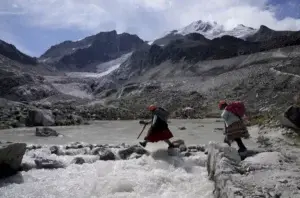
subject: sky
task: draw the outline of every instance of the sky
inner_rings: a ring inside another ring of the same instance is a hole
[[[300,0],[0,0],[0,39],[13,44],[20,50],[29,55],[38,57],[53,45],[57,44],[66,40],[76,40],[104,31],[117,30],[118,33],[126,32],[136,34],[144,40],[152,40],[161,36],[168,31],[183,27],[194,21],[200,20],[207,21],[215,21],[228,29],[232,28],[239,24],[257,28],[261,25],[265,25],[276,30],[300,30]]]

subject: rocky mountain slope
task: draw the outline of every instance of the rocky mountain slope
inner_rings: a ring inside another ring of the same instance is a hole
[[[171,111],[171,117],[182,118],[200,118],[206,116],[220,116],[216,106],[219,99],[244,100],[250,113],[255,116],[265,113],[269,115],[281,112],[288,105],[293,103],[293,98],[300,90],[299,68],[300,58],[299,48],[300,44],[300,32],[280,32],[268,29],[263,26],[249,39],[242,39],[227,35],[209,40],[206,36],[198,33],[186,34],[164,46],[154,44],[150,46],[136,36],[127,34],[118,34],[114,31],[99,34],[74,42],[65,42],[50,48],[40,59],[38,65],[26,65],[5,56],[0,56],[0,84],[1,88],[0,95],[8,105],[2,105],[1,110],[5,116],[1,118],[3,127],[18,125],[12,123],[26,124],[24,117],[34,108],[41,109],[54,125],[74,124],[81,123],[83,119],[134,119],[150,117],[145,112],[145,106],[152,103],[162,105]],[[67,72],[55,71],[54,64],[59,67]],[[271,37],[266,37],[266,30]],[[44,115],[42,112],[36,115]]]
[[[137,36],[126,33],[119,34],[115,31],[110,32],[101,32],[93,36],[87,37],[79,41],[71,42],[73,41],[66,41],[60,44],[53,46],[48,50],[40,57],[40,61],[48,63],[53,65],[57,68],[61,70],[72,70],[91,71],[95,71],[98,64],[101,63],[116,59],[125,54],[135,50],[147,44]]]
[[[17,61],[23,64],[29,64],[34,65],[37,63],[37,59],[29,56],[19,51],[14,45],[7,43],[4,41],[0,40],[0,54],[4,56],[9,58],[9,59]]]
[[[193,22],[187,26],[177,30],[173,30],[160,38],[156,39],[153,43],[154,44],[161,45],[165,45],[172,41],[176,40],[177,39],[183,38],[183,36],[194,33],[197,33],[202,35],[206,38],[212,40],[212,39],[221,37],[226,35],[231,36],[242,39],[245,39],[250,36],[256,33],[257,31],[256,29],[249,27],[247,27],[241,24],[238,25],[234,28],[230,30],[226,30],[223,25],[221,25],[215,22],[207,22],[201,20]]]

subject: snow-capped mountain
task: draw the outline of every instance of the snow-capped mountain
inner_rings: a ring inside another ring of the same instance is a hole
[[[180,38],[181,37],[191,33],[197,33],[201,34],[210,40],[216,38],[221,37],[225,35],[233,36],[237,38],[244,39],[256,33],[259,30],[249,27],[247,27],[241,24],[230,30],[225,30],[224,26],[219,24],[216,22],[205,22],[201,20],[193,22],[192,23],[180,29],[171,31],[166,33],[165,35],[158,39],[153,42],[153,43],[160,45],[164,45],[168,43],[169,41]],[[149,44],[152,44],[152,42],[149,42]]]
[[[225,30],[224,26],[219,24],[215,22],[205,22],[201,20],[192,23],[187,26],[182,28],[178,30],[172,31],[173,34],[177,34],[186,35],[192,33],[199,33],[203,35],[208,39],[212,39],[226,35],[234,36],[235,37],[240,38],[244,38],[254,34],[257,30],[253,28],[249,27],[247,27],[241,24],[237,26],[231,30]]]

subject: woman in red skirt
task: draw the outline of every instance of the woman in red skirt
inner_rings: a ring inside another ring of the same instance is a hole
[[[171,131],[169,130],[167,122],[167,118],[165,115],[165,110],[159,107],[157,108],[156,106],[152,105],[151,104],[148,108],[148,110],[152,112],[152,120],[145,124],[150,124],[151,122],[151,127],[149,128],[147,136],[143,139],[145,140],[144,142],[140,142],[140,144],[144,147],[146,146],[148,142],[152,142],[165,141],[169,146],[169,148],[174,148],[174,146],[170,141],[169,139],[173,137],[173,135]]]

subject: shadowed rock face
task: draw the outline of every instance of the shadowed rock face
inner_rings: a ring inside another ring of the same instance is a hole
[[[289,38],[287,37],[292,36],[300,33],[298,32],[300,31],[276,31],[269,28],[263,25],[262,25],[256,33],[252,35],[247,38],[248,41],[257,42],[267,41],[271,40],[275,38],[284,37]]]
[[[25,155],[26,148],[26,144],[22,143],[9,143],[1,144],[0,142],[0,178],[5,177],[11,176],[19,171],[23,157],[24,153]]]
[[[0,41],[0,54],[12,60],[14,60],[24,64],[30,64],[35,65],[37,63],[37,59],[35,58],[33,58],[21,52],[13,45],[5,42],[1,40]]]
[[[58,65],[58,69],[63,68],[70,68],[82,70],[88,68],[84,68],[89,65],[94,64],[105,62],[118,58],[122,55],[137,49],[146,44],[138,36],[125,33],[119,34],[115,31],[109,32],[101,32],[93,36],[88,37],[80,41],[75,42],[67,41],[52,47],[41,56],[41,60],[44,60],[49,63],[54,62]]]

